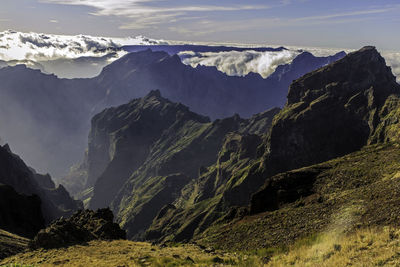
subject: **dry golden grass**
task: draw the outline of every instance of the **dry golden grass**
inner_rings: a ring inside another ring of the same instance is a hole
[[[8,258],[0,262],[0,266],[4,265],[21,264],[31,266],[72,266],[76,267],[81,266],[87,267],[92,266],[100,267],[105,266],[127,266],[211,266],[229,266],[233,265],[250,266],[259,265],[253,257],[246,257],[241,255],[216,252],[208,253],[196,246],[192,245],[182,245],[162,248],[158,246],[153,246],[149,243],[126,241],[93,241],[86,245],[74,246],[67,248],[48,250],[39,250],[22,253]]]
[[[287,253],[283,253],[273,256],[268,265],[271,266],[400,266],[400,230],[387,228],[374,228],[376,229],[359,230],[355,233],[343,235],[336,232],[318,235],[310,242],[305,241],[299,242],[291,247]]]

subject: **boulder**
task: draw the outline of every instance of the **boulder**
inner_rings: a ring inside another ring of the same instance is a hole
[[[85,243],[94,240],[109,240],[126,239],[126,232],[120,228],[119,225],[113,222],[114,216],[110,209],[106,208],[107,209],[100,209],[96,211],[86,210],[81,210],[72,215],[70,218],[61,218],[54,222],[48,227],[39,232],[30,244],[30,247],[34,249],[41,248],[49,249],[52,248],[56,248]]]

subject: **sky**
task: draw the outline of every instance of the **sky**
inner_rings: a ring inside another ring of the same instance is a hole
[[[217,1],[205,0],[0,0],[0,32],[9,29],[26,32],[37,32],[74,35],[79,34],[118,37],[142,35],[158,39],[204,42],[225,42],[259,44],[327,47],[357,49],[365,45],[374,45],[383,50],[400,51],[400,0],[337,0],[333,1],[321,0],[221,0]]]

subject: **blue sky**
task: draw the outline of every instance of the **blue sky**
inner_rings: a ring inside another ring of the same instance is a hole
[[[214,1],[206,0],[14,0],[0,0],[0,30],[11,29],[21,31],[30,31],[60,34],[85,34],[107,36],[132,36],[141,34],[150,37],[177,40],[216,42],[265,43],[265,44],[350,48],[358,48],[364,45],[371,44],[386,50],[400,50],[400,0],[337,0],[333,1],[317,0],[255,0],[251,1],[225,0]]]

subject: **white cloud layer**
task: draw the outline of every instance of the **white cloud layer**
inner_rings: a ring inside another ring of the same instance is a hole
[[[220,71],[232,76],[245,76],[251,72],[258,73],[265,78],[274,72],[277,66],[289,63],[300,53],[296,51],[286,50],[274,52],[260,52],[249,50],[241,52],[236,51],[220,52],[215,52],[195,53],[188,51],[180,53],[184,63],[193,67],[197,67],[198,65],[209,66],[215,66]]]
[[[142,36],[123,38],[116,38],[96,37],[84,35],[71,36],[33,33],[25,33],[8,30],[0,33],[0,60],[45,60],[63,58],[67,58],[71,59],[81,57],[103,56],[111,52],[115,52],[123,45],[139,45],[166,44],[165,41],[149,39]]]
[[[400,83],[400,52],[382,52],[382,56],[385,58],[387,65],[389,65],[392,69],[392,71],[397,78],[397,82]]]
[[[104,67],[127,53],[121,50],[121,46],[126,45],[143,45],[168,44],[164,41],[151,39],[142,36],[123,38],[96,37],[85,35],[70,36],[35,33],[25,33],[8,30],[0,33],[0,61],[2,61],[0,68],[6,65],[14,66],[18,64],[24,64],[33,69],[39,69],[45,73],[53,73],[62,78],[82,78],[93,77],[99,74]]]

